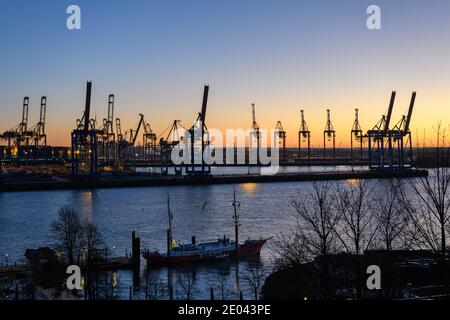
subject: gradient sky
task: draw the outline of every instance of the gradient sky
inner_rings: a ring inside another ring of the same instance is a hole
[[[175,119],[180,119],[185,126],[191,125],[200,109],[203,86],[207,82],[211,85],[207,119],[209,128],[248,128],[251,124],[251,102],[256,103],[259,127],[273,128],[280,119],[287,132],[288,145],[296,146],[300,107],[304,109],[315,147],[320,145],[325,124],[325,110],[330,107],[337,136],[337,145],[348,146],[355,106],[359,108],[361,124],[366,131],[386,112],[391,90],[398,90],[393,122],[397,121],[406,111],[412,90],[417,90],[416,106],[411,126],[413,133],[429,130],[440,120],[448,126],[450,114],[450,1],[441,1],[287,0],[116,0],[112,1],[96,0],[0,0],[0,130],[4,131],[20,122],[22,97],[30,96],[30,123],[38,122],[40,96],[48,96],[47,134],[51,145],[68,145],[75,120],[82,116],[86,80],[93,80],[93,112],[99,121],[106,116],[108,95],[113,92],[116,97],[116,116],[121,117],[123,130],[137,124],[138,113],[143,113],[156,132],[161,132]],[[77,31],[66,30],[66,7],[77,3],[82,9],[82,29]],[[369,4],[378,4],[382,11],[382,30],[370,31],[366,28],[366,10]]]

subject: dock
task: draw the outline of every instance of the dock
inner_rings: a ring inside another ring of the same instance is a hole
[[[50,190],[89,189],[112,188],[143,187],[193,185],[231,184],[248,183],[300,182],[305,181],[334,180],[363,179],[409,178],[414,177],[424,177],[428,175],[428,170],[410,169],[412,170],[386,171],[373,171],[369,170],[324,172],[292,173],[269,175],[252,174],[236,175],[170,176],[165,176],[146,174],[117,175],[80,178],[64,178],[28,179],[6,179],[0,182],[0,192],[33,191]]]
[[[112,257],[103,262],[95,264],[95,268],[99,270],[111,270],[132,268],[133,264],[130,258],[126,257]],[[29,264],[11,264],[13,265],[0,266],[0,278],[9,276],[20,277],[24,276],[31,270]],[[83,264],[80,264],[81,268],[83,268]]]

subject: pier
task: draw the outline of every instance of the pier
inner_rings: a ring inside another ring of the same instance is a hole
[[[142,187],[194,185],[230,184],[243,183],[297,182],[304,181],[333,180],[362,179],[402,178],[421,177],[428,176],[428,170],[409,169],[411,170],[387,171],[373,171],[369,170],[353,171],[319,172],[297,173],[289,173],[270,175],[249,174],[243,175],[222,175],[186,176],[165,176],[146,174],[115,175],[79,178],[62,178],[22,179],[6,179],[0,183],[0,192],[53,190],[70,189],[122,188],[129,187]]]

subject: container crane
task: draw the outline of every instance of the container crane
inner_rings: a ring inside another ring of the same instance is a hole
[[[299,155],[299,159],[301,159],[302,141],[307,143],[307,159],[309,160],[311,156],[310,143],[311,133],[308,127],[304,117],[304,110],[300,110],[301,116],[301,123],[300,128],[298,134],[298,145],[299,151],[298,149]]]
[[[209,85],[205,85],[204,87],[202,103],[201,111],[198,116],[192,127],[188,131],[190,137],[191,149],[191,154],[190,165],[185,166],[187,174],[202,175],[210,174],[210,166],[205,164],[204,158],[204,154],[206,146],[210,144],[208,136],[208,130],[205,122],[206,118],[207,105],[208,101],[209,89]],[[201,159],[200,171],[196,170],[195,152],[197,148],[195,147],[197,135],[200,135],[200,139],[201,147],[200,151],[201,153],[200,157]]]
[[[259,125],[256,120],[256,115],[255,104],[253,103],[251,104],[252,110],[252,123],[250,135],[250,141],[251,143],[250,148],[253,149],[253,138],[256,138],[256,164],[260,163],[259,155],[260,151],[260,135],[261,137]]]
[[[100,134],[102,153],[102,159],[107,163],[116,158],[115,145],[114,120],[114,104],[115,96],[111,93],[108,98],[108,109],[107,118],[103,118],[103,126],[101,130]]]
[[[369,168],[374,169],[383,169],[386,161],[385,156],[386,141],[388,141],[388,135],[391,118],[396,96],[396,92],[392,91],[387,113],[387,115],[383,115],[373,128],[367,132],[368,144],[368,152]],[[388,142],[388,148],[390,148]]]
[[[279,148],[281,147],[282,152],[281,157],[281,159],[282,161],[286,161],[286,132],[283,127],[281,121],[277,121],[277,123],[275,127],[275,134],[278,135],[279,141]]]
[[[411,165],[412,161],[412,144],[411,133],[409,127],[416,98],[416,92],[413,92],[411,96],[410,103],[408,109],[407,115],[403,115],[400,121],[396,124],[392,130],[389,130],[389,142],[390,166],[396,168],[403,168],[408,165]]]
[[[92,86],[92,82],[88,81],[86,88],[86,96],[84,113],[81,119],[77,119],[76,124],[76,129],[73,130],[71,136],[72,172],[72,176],[87,175],[91,177],[97,175],[98,165],[98,159],[97,148],[99,131],[95,129],[95,121],[90,121],[91,96]]]
[[[354,140],[355,141],[360,144],[360,159],[362,162],[363,156],[363,131],[359,122],[359,112],[358,108],[355,108],[355,118],[353,126],[351,132],[351,142],[351,159],[353,160],[354,156],[353,155],[354,148],[353,147]]]
[[[335,131],[331,122],[330,109],[327,109],[327,122],[324,130],[323,137],[323,147],[324,157],[326,157],[326,141],[330,142],[331,140],[332,144],[332,148],[333,158],[334,160],[336,155],[335,143],[336,131]]]
[[[152,131],[151,126],[150,124],[144,121],[143,126],[144,131],[143,134],[144,157],[144,161],[149,160],[153,163],[155,162],[156,158],[156,144],[157,138],[156,134]]]
[[[179,120],[174,120],[172,124],[160,134],[160,138],[159,143],[160,148],[161,174],[166,176],[168,173],[168,168],[172,163],[171,156],[173,148],[179,144],[183,139],[182,135],[180,138],[179,130],[179,126],[182,127]],[[179,165],[175,167],[175,175],[182,175],[182,167]],[[180,150],[180,156],[182,156],[183,150]],[[165,132],[168,132],[166,136],[164,138]]]

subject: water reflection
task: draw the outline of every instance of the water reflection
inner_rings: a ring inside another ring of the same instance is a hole
[[[257,189],[258,184],[256,183],[243,183],[241,184],[240,185],[241,189],[247,194],[249,194],[254,193]]]

